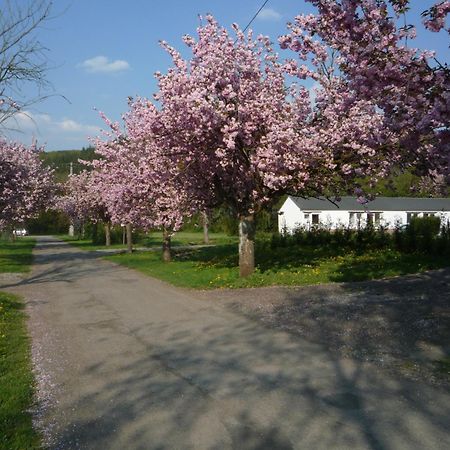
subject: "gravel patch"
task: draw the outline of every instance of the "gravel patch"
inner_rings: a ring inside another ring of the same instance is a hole
[[[330,353],[363,361],[369,361],[408,378],[437,385],[450,385],[450,374],[438,368],[450,357],[450,268],[420,274],[367,282],[320,285],[291,288],[282,287],[205,291],[198,293],[201,298],[221,302],[233,310],[238,311],[273,328],[282,329],[292,334],[323,345]]]

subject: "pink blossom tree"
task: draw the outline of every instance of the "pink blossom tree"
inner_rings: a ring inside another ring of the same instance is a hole
[[[54,183],[51,169],[44,166],[39,158],[39,152],[43,150],[34,146],[26,147],[22,144],[0,140],[0,230],[10,230],[22,223],[27,219],[36,216],[41,210],[51,206],[54,190]]]
[[[307,0],[317,7],[318,13],[314,15],[298,15],[289,27],[290,33],[280,38],[281,47],[291,49],[306,63],[301,69],[309,66],[319,70],[331,61],[326,70],[341,79],[346,85],[351,98],[372,102],[382,114],[384,127],[394,133],[398,138],[397,150],[403,164],[408,164],[420,175],[440,175],[450,182],[450,73],[447,65],[438,62],[435,52],[417,50],[409,45],[416,35],[416,27],[399,25],[399,15],[406,13],[409,0],[348,0],[344,1],[328,0]],[[445,16],[450,12],[450,1],[441,1],[424,13],[425,25],[434,32],[445,28]],[[318,71],[314,70],[312,76]]]
[[[93,162],[96,173],[106,187],[103,194],[113,222],[131,224],[145,230],[156,228],[163,230],[163,259],[168,262],[171,258],[170,243],[172,234],[180,228],[185,218],[194,212],[194,203],[183,186],[179,175],[171,160],[163,156],[155,146],[156,142],[151,135],[143,133],[158,115],[158,111],[144,99],[130,100],[130,112],[124,115],[124,132],[117,123],[113,123],[105,118],[110,130],[106,135],[106,139],[95,140],[96,153],[101,157]]]
[[[247,276],[254,271],[255,213],[287,191],[305,196],[329,194],[344,189],[353,189],[355,177],[370,176],[374,179],[387,175],[392,162],[397,160],[394,150],[395,136],[383,128],[383,119],[371,101],[351,97],[347,84],[325,71],[300,68],[293,62],[281,63],[269,40],[264,37],[253,38],[252,33],[244,34],[235,24],[233,37],[209,15],[205,24],[198,28],[198,39],[185,35],[184,42],[191,49],[192,57],[188,61],[166,43],[161,43],[172,57],[173,65],[166,74],[157,74],[159,89],[155,96],[158,106],[143,102],[131,112],[147,124],[140,129],[141,140],[150,139],[159,155],[169,158],[185,182],[184,188],[204,209],[225,204],[239,218],[239,263],[241,276]],[[287,84],[286,73],[302,78],[310,75],[320,82],[315,103],[305,87]]]
[[[72,221],[80,227],[87,221],[91,221],[95,223],[100,221],[104,224],[105,230],[105,242],[106,246],[111,246],[111,218],[104,198],[103,189],[104,181],[96,172],[84,170],[78,174],[71,175],[63,187],[64,194],[57,200],[57,207],[63,211],[70,217]]]

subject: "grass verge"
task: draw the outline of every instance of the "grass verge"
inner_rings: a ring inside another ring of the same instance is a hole
[[[418,254],[404,254],[391,249],[373,250],[358,252],[334,246],[296,246],[277,248],[271,248],[267,242],[260,242],[257,246],[256,255],[257,267],[254,274],[246,278],[239,278],[237,244],[220,245],[196,249],[174,250],[173,262],[163,263],[159,252],[138,252],[130,255],[126,254],[107,256],[108,259],[178,286],[199,289],[257,287],[275,285],[299,285],[370,280],[409,274],[449,266],[448,258]]]
[[[113,249],[124,249],[127,247],[122,244],[114,244],[107,248],[105,245],[93,244],[90,239],[79,239],[66,235],[60,235],[59,238],[79,248],[92,251],[96,250],[100,250],[108,248]],[[200,245],[204,245],[203,238],[203,234],[198,232],[176,232],[172,239],[172,244],[174,247],[179,246]],[[134,247],[162,247],[162,232],[151,232],[134,244]],[[233,243],[237,243],[238,238],[234,236],[229,236],[224,233],[210,233],[210,245],[221,245]]]
[[[25,321],[25,314],[23,310],[23,304],[19,298],[10,294],[0,292],[0,449],[9,450],[36,449],[40,448],[38,435],[33,429],[31,415],[29,411],[33,400],[33,378],[31,370],[30,349],[30,343],[27,335]]]
[[[29,271],[32,260],[32,251],[35,244],[35,240],[31,238],[28,237],[24,238],[18,238],[15,242],[0,240],[0,273],[25,273]]]

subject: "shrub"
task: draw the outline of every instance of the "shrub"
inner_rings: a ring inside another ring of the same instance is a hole
[[[338,249],[346,249],[359,252],[389,248],[406,253],[417,253],[443,255],[450,254],[450,223],[446,223],[441,226],[439,217],[426,217],[424,218],[414,218],[408,226],[398,227],[393,233],[382,227],[375,229],[370,223],[367,227],[356,230],[347,228],[332,230],[321,228],[299,228],[293,233],[273,234],[270,243],[271,248],[295,246],[327,246]]]
[[[416,217],[411,219],[411,222],[404,228],[396,230],[396,234],[395,243],[398,250],[410,253],[414,252],[431,253],[437,251],[437,242],[440,241],[445,247],[445,234],[442,238],[438,239],[441,227],[439,217]]]

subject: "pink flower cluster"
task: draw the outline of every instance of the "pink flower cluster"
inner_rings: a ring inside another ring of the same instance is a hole
[[[383,118],[371,101],[352,96],[347,84],[335,76],[324,77],[320,69],[326,55],[321,45],[309,41],[307,50],[316,52],[315,68],[309,70],[320,83],[314,102],[308,90],[287,82],[287,74],[304,78],[309,72],[302,67],[297,74],[295,61],[281,62],[269,39],[261,36],[254,38],[251,32],[245,35],[235,24],[232,36],[211,17],[207,16],[204,24],[198,28],[196,38],[187,36],[183,39],[193,54],[190,59],[183,59],[180,53],[166,43],[161,43],[173,59],[173,67],[165,74],[156,74],[159,88],[154,97],[155,103],[141,99],[134,103],[127,117],[128,140],[136,147],[153,146],[155,156],[170,165],[179,181],[178,188],[203,209],[225,204],[241,217],[252,214],[285,192],[295,192],[304,195],[322,195],[332,190],[353,189],[352,181],[355,177],[370,176],[374,179],[386,176],[397,157],[395,135],[384,127]]]
[[[50,206],[53,198],[54,188],[52,170],[44,166],[39,158],[40,149],[34,146],[26,147],[21,144],[0,139],[0,231],[22,224],[26,219],[36,216],[40,210]]]
[[[430,31],[437,32],[445,28],[445,21],[447,16],[450,12],[450,1],[448,0],[439,2],[428,10],[423,13],[425,17],[424,22],[425,25]],[[446,27],[446,31],[450,34],[450,27]]]
[[[71,175],[68,180],[62,187],[63,194],[57,200],[57,207],[66,213],[71,219],[73,224],[77,225],[89,221],[97,221],[110,222],[110,216],[104,199],[106,192],[103,179],[97,172],[85,170],[77,174]]]
[[[395,14],[390,14],[387,1],[353,0],[338,2],[331,0],[308,0],[318,8],[318,15],[301,15],[295,18],[295,22],[289,25],[289,34],[280,38],[281,47],[296,51],[301,59],[309,58],[312,66],[318,68],[311,77],[320,81],[336,75],[345,86],[343,90],[353,102],[361,100],[371,102],[382,115],[384,128],[391,131],[398,139],[396,146],[397,162],[404,166],[408,164],[421,175],[439,173],[450,181],[450,73],[447,67],[436,62],[434,52],[422,51],[409,46],[409,41],[415,37],[415,28],[397,25]],[[442,28],[445,15],[449,12],[450,1],[440,2],[429,11],[435,30]],[[408,1],[390,0],[396,12],[401,13],[408,7]],[[327,49],[328,60],[324,60],[323,48]]]

